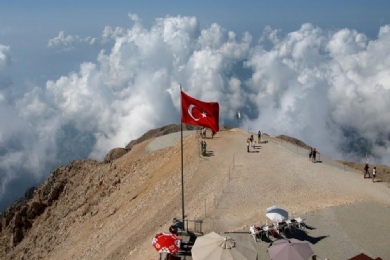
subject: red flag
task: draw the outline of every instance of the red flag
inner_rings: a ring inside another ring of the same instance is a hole
[[[186,124],[197,125],[207,127],[216,132],[219,131],[219,106],[218,102],[203,102],[189,96],[182,91],[181,90],[182,113],[182,117],[181,121]]]

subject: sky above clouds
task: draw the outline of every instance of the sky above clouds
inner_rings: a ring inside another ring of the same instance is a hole
[[[365,154],[370,153],[370,161],[389,164],[390,116],[390,5],[389,1],[348,0],[344,1],[196,1],[192,2],[184,1],[115,1],[111,3],[104,1],[0,1],[0,210],[22,196],[27,188],[40,183],[58,166],[67,164],[74,160],[88,158],[102,160],[111,148],[124,146],[150,129],[173,123],[180,123],[179,83],[189,95],[204,101],[218,101],[220,105],[220,124],[235,125],[235,115],[239,109],[243,118],[240,127],[256,132],[261,130],[272,135],[286,134],[298,138],[319,149],[324,154],[336,159],[364,160]]]

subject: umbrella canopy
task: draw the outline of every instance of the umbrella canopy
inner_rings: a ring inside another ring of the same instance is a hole
[[[180,249],[180,238],[175,235],[176,234],[168,233],[159,233],[153,238],[152,243],[152,244],[156,250],[160,253],[168,253],[172,254]]]
[[[191,251],[193,260],[257,260],[257,252],[249,240],[234,240],[232,237],[222,236],[214,232],[208,234],[197,238]]]
[[[286,220],[288,220],[288,216],[289,216],[288,212],[282,208],[275,206],[271,206],[273,207],[268,208],[266,214],[267,217],[273,221],[278,222],[282,222]]]
[[[285,239],[281,240],[278,240],[274,242],[269,246],[268,251],[272,260],[308,260],[314,253],[310,246],[308,242],[301,241],[296,239]]]

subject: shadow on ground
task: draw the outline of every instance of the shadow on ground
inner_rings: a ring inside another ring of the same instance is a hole
[[[182,240],[179,252],[176,254],[182,258],[180,259],[192,259],[191,254],[191,250],[194,244],[197,237],[197,235],[196,234],[189,231],[187,231],[185,235],[185,236],[182,237]]]
[[[205,157],[209,157],[214,156],[214,152],[212,151],[206,151],[206,153],[202,155]]]
[[[321,236],[315,237],[308,235],[306,231],[299,229],[294,232],[288,232],[285,234],[285,238],[290,239],[290,238],[294,238],[302,241],[306,241],[312,244],[315,244],[324,239],[328,237],[329,236]]]

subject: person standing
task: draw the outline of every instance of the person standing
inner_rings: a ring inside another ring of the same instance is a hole
[[[367,162],[364,167],[364,180],[368,174],[369,177],[369,171],[368,173],[369,166]]]
[[[316,148],[313,148],[312,155],[312,162],[315,163],[316,161],[316,152],[317,154]]]
[[[372,181],[373,182],[375,182],[376,172],[376,167],[373,168],[372,176],[373,174]]]
[[[311,148],[310,146],[309,160],[310,162],[312,160],[313,150],[312,146]]]
[[[178,231],[178,228],[176,226],[172,225],[169,227],[169,231],[172,235],[173,234],[177,235]]]
[[[260,143],[261,139],[261,132],[259,129],[258,134],[258,143]]]
[[[249,154],[250,150],[249,151],[250,144],[250,138],[248,138],[247,141],[247,151]]]

